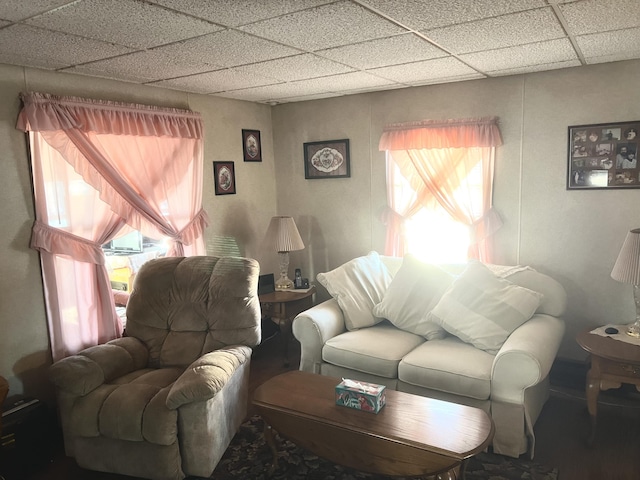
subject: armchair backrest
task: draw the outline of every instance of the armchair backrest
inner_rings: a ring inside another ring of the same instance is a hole
[[[127,308],[126,334],[142,341],[149,349],[149,367],[187,366],[204,354],[231,345],[256,346],[260,341],[260,307],[257,292],[259,265],[256,260],[239,257],[194,256],[190,257],[168,257],[151,260],[142,266],[136,277]]]

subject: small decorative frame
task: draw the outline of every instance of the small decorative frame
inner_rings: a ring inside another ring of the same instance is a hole
[[[625,189],[640,188],[640,164],[637,159],[640,125],[640,121],[572,126],[568,126],[568,165],[567,190],[586,189]]]
[[[340,139],[338,140],[333,140],[304,143],[304,157],[305,179],[350,178],[350,164],[349,139]]]
[[[214,161],[213,164],[214,181],[215,189],[215,195],[219,195],[236,194],[236,184],[234,166],[234,162],[218,162]]]
[[[242,129],[243,152],[244,162],[262,162],[260,132],[259,130],[254,130]]]

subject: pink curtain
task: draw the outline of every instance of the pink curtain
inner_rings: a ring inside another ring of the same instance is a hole
[[[18,128],[29,132],[36,208],[36,219],[32,235],[31,247],[40,250],[53,358],[57,360],[85,348],[120,336],[122,328],[115,310],[101,245],[111,239],[126,225],[150,237],[170,237],[171,243],[168,255],[197,255],[205,253],[203,233],[208,221],[202,206],[203,147],[201,117],[193,112],[34,93],[21,95],[24,105],[18,120]]]
[[[406,240],[403,228],[403,222],[417,213],[420,209],[433,207],[436,203],[446,210],[453,219],[468,226],[470,230],[471,242],[468,255],[486,262],[492,261],[491,237],[501,225],[500,217],[492,208],[493,175],[495,147],[502,144],[496,117],[471,119],[415,122],[386,126],[380,141],[379,148],[387,152],[387,191],[389,208],[392,213],[387,214],[387,240],[385,252],[390,255],[404,255]],[[478,197],[468,180],[477,165],[481,165],[482,184],[481,205],[474,199]]]

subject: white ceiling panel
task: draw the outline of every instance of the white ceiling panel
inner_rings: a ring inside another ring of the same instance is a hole
[[[501,48],[560,38],[565,36],[564,30],[550,7],[497,17],[478,21],[473,23],[453,26],[425,32],[427,36],[452,53],[457,54],[468,53]]]
[[[58,32],[51,31],[20,24],[14,24],[5,28],[0,29],[0,54],[4,57],[25,57],[25,64],[28,58],[28,65],[49,69],[54,68],[62,68],[66,66],[132,52],[129,48]]]
[[[446,56],[447,54],[442,50],[433,46],[427,41],[413,34],[406,34],[349,45],[315,52],[317,54],[362,69],[369,69],[379,67],[413,62]]]
[[[302,54],[300,55],[287,57],[279,59],[237,67],[236,70],[253,75],[262,75],[282,81],[293,81],[321,77],[325,77],[331,75],[352,72],[353,68],[319,57],[313,54]]]
[[[204,2],[200,0],[150,0],[151,2],[171,8],[221,25],[235,27],[267,19],[329,3],[336,0],[229,0]]]
[[[83,0],[29,19],[24,23],[77,35],[136,48],[148,48],[212,32],[222,28],[208,22],[184,15],[170,12],[163,8],[135,0]],[[104,22],[105,17],[111,22]]]
[[[256,23],[240,28],[244,31],[252,33],[262,37],[310,51],[324,49],[403,33],[405,30],[352,2],[342,1]]]
[[[208,0],[1,0],[0,5],[0,62],[100,77],[264,103],[278,103],[473,79],[535,72],[631,59],[640,59],[640,0]]]
[[[548,5],[545,0],[412,0],[365,0],[359,3],[365,4],[398,21],[406,26],[420,31],[429,30],[450,25],[454,25],[546,6]]]
[[[484,76],[458,60],[452,57],[443,58],[430,60],[395,66],[386,67],[369,70],[373,74],[404,84],[412,84],[423,81],[428,82],[440,79],[448,79],[452,77],[460,76],[466,79],[469,75],[480,77]]]
[[[581,35],[591,33],[624,29],[632,27],[640,27],[640,2],[637,0],[583,0],[583,1],[561,5],[559,7],[566,21],[571,32],[575,35]]]
[[[573,60],[579,61],[569,39],[558,39],[549,41],[511,47],[502,49],[479,52],[468,54],[460,55],[460,59],[474,68],[484,72],[489,72],[555,63]]]
[[[617,31],[578,36],[576,40],[588,63],[602,63],[604,57],[609,61],[625,60],[640,57],[640,28],[631,28]]]

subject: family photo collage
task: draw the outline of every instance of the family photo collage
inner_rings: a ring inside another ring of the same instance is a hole
[[[568,179],[567,184],[567,189],[626,188],[640,188],[640,166],[637,161],[638,145],[638,128],[640,128],[640,121],[624,123],[586,125],[569,127]]]

